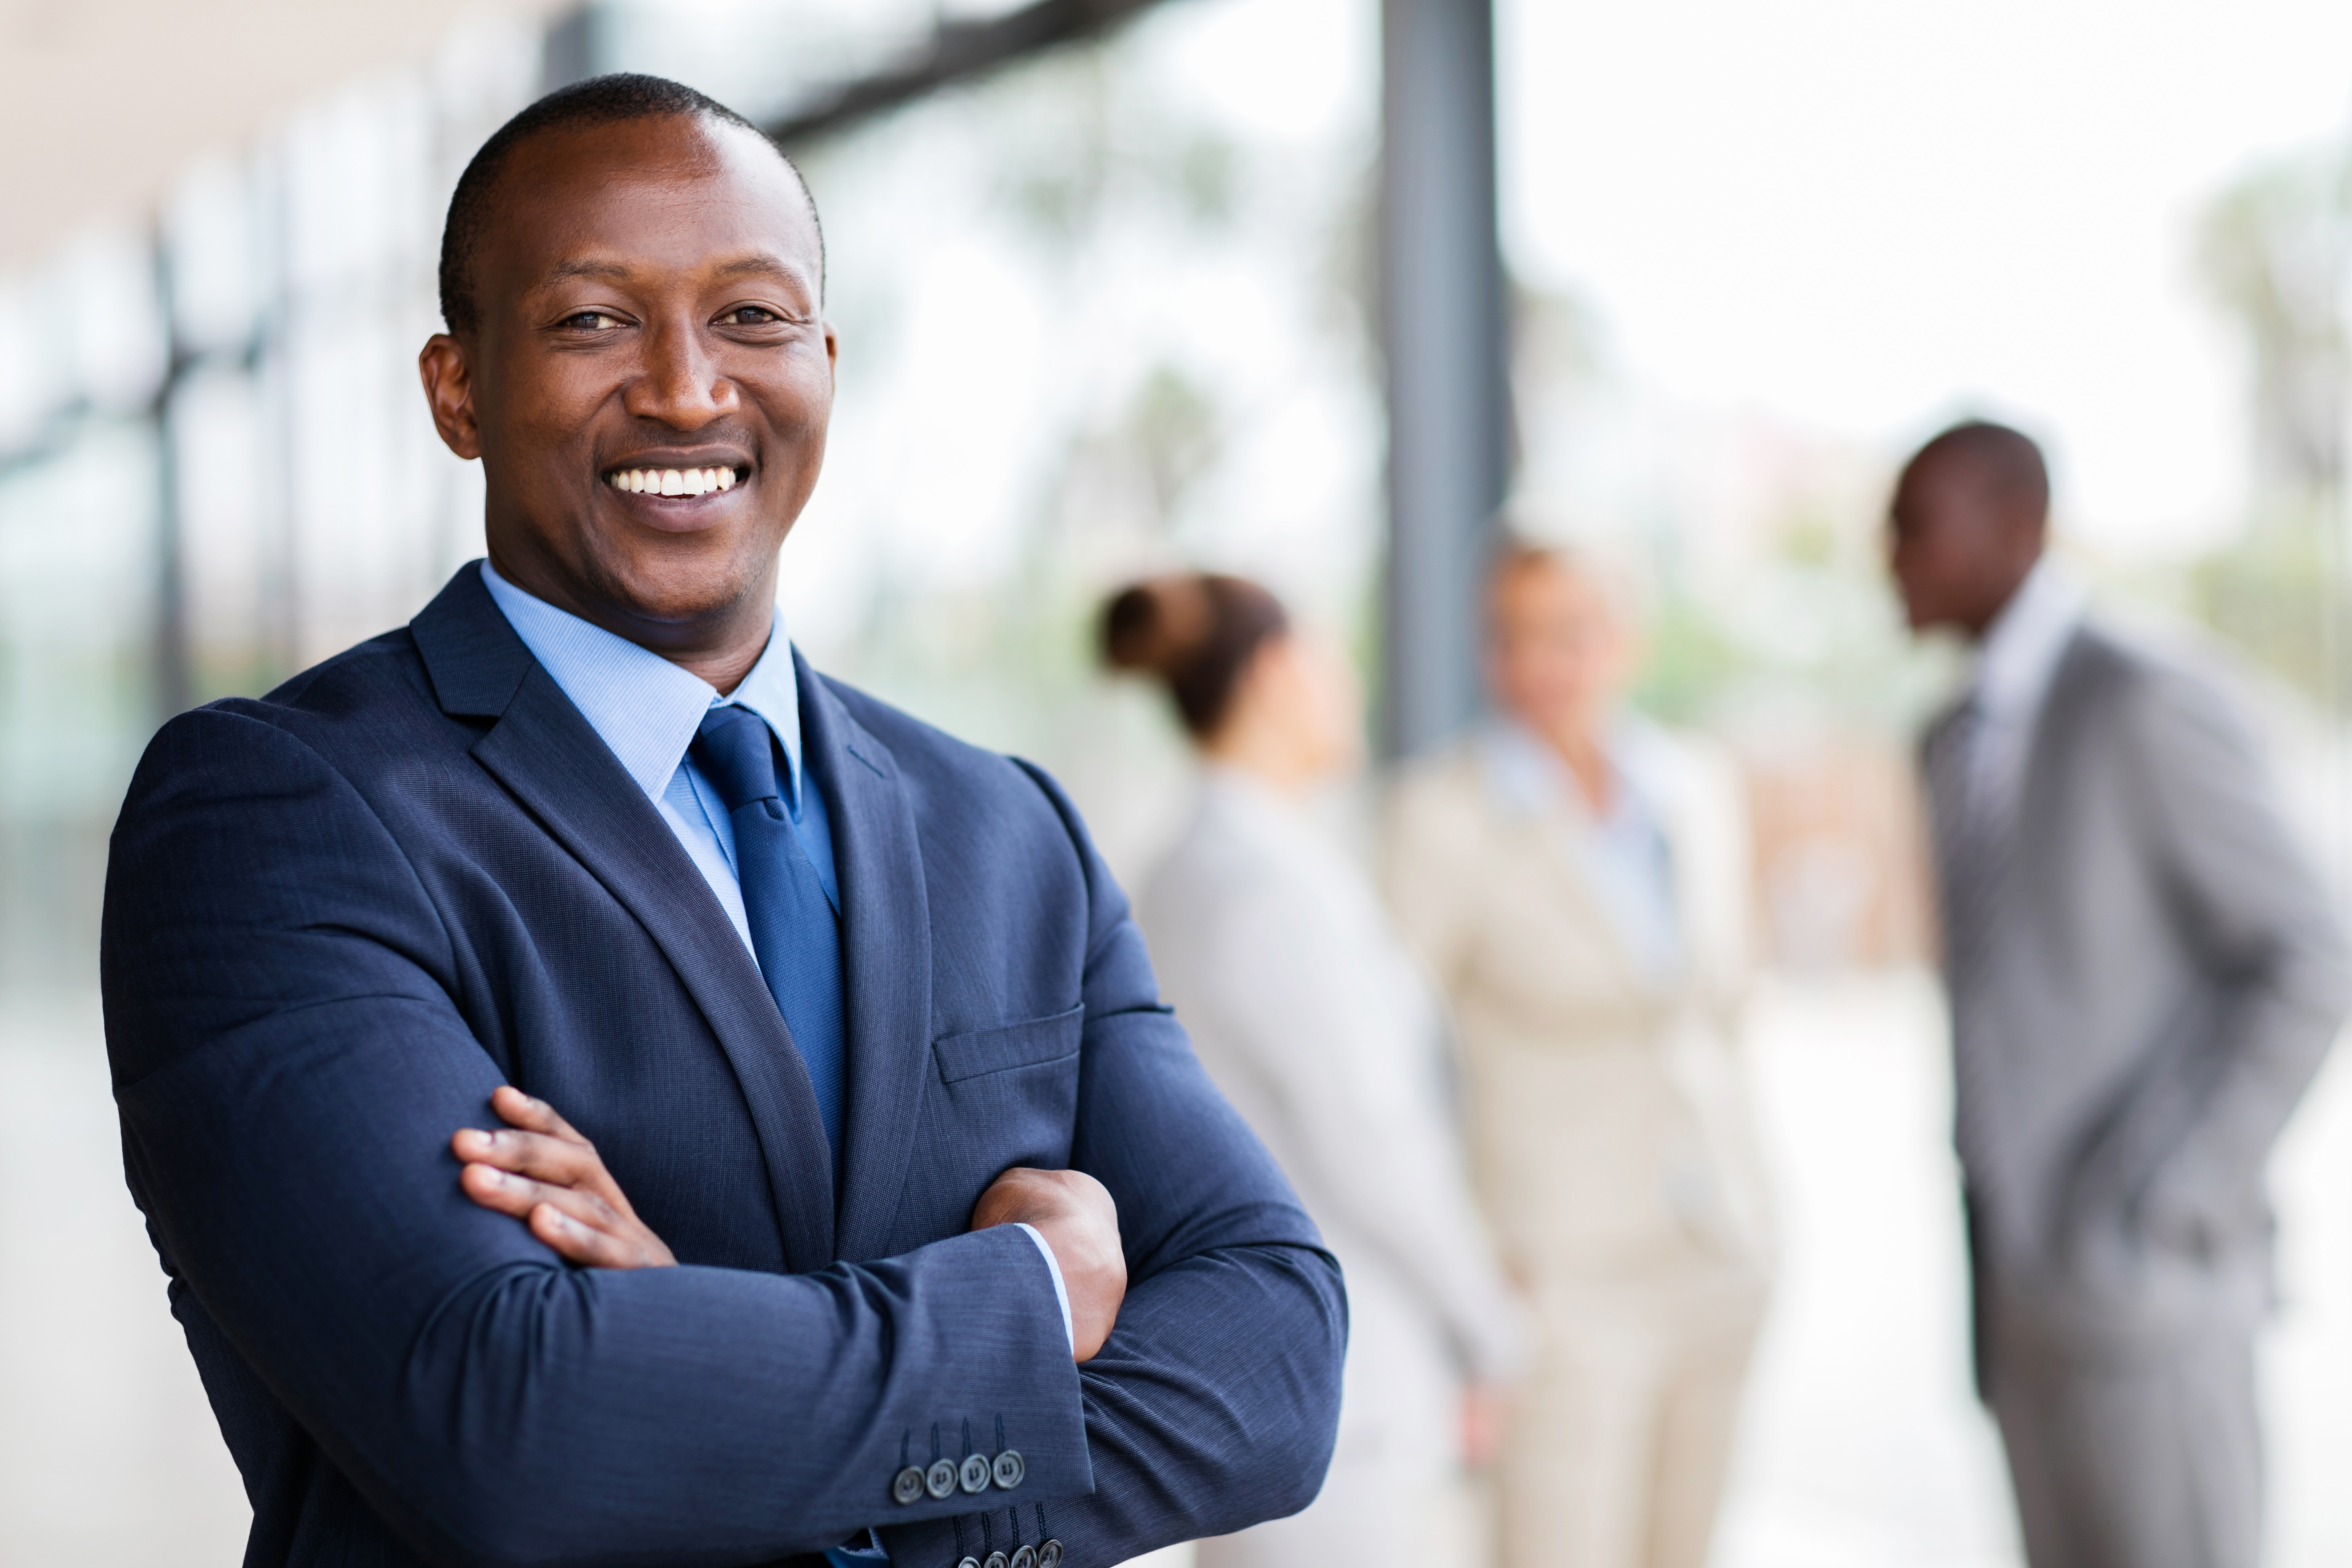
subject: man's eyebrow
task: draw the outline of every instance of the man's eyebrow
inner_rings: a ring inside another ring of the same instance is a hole
[[[624,283],[635,276],[631,268],[619,262],[584,258],[570,258],[553,264],[544,276],[541,287],[573,279],[588,279]],[[714,270],[719,278],[763,275],[798,281],[804,274],[771,252],[753,252],[723,262]]]
[[[717,270],[718,276],[774,275],[796,281],[803,279],[803,273],[772,254],[758,252],[740,257],[722,264]]]
[[[625,282],[631,275],[630,269],[620,263],[572,257],[557,263],[546,273],[543,283],[552,283],[572,279],[583,278]]]

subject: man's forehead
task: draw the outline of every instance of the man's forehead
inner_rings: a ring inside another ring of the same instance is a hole
[[[491,248],[507,250],[534,287],[569,278],[603,277],[686,267],[737,277],[767,272],[812,279],[819,267],[817,227],[812,205],[796,175],[764,138],[740,127],[680,115],[550,131],[521,150],[502,174],[495,217],[486,237]]]
[[[1914,458],[1904,472],[1898,486],[1898,499],[1953,499],[1987,493],[1997,486],[2000,477],[1994,465],[1979,453],[1949,446],[1927,448]]]

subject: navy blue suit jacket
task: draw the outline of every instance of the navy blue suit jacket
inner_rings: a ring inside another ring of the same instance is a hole
[[[1271,1159],[1206,1079],[1158,991],[1127,906],[1059,789],[1034,769],[970,747],[799,667],[805,755],[833,810],[845,936],[848,1094],[839,1192],[807,1075],[749,952],[659,814],[509,628],[468,565],[412,625],[330,659],[260,700],[228,700],[173,719],[149,746],[114,834],[102,939],[107,1029],[130,1183],[256,1515],[247,1563],[755,1563],[814,1551],[877,1525],[898,1568],[937,1568],[1051,1533],[1080,1568],[1297,1510],[1318,1490],[1334,1437],[1346,1312],[1339,1272]],[[684,1266],[625,1273],[578,1269],[461,1194],[448,1141],[505,1081],[550,1101],[595,1142],[614,1177]],[[1102,1354],[1074,1367],[1042,1256],[1018,1230],[966,1231],[980,1192],[1009,1165],[1081,1168],[1116,1198],[1132,1284]],[[1016,1487],[900,1503],[891,1484],[901,1468],[1003,1447],[1026,1459]]]

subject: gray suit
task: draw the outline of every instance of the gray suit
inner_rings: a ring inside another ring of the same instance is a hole
[[[2085,623],[2064,646],[2033,729],[2013,822],[1998,854],[1970,860],[1937,834],[1978,1311],[1979,1376],[2007,1444],[2030,1560],[2038,1568],[2252,1568],[2259,1553],[2261,1468],[2252,1384],[2252,1335],[2269,1302],[2271,1229],[2263,1178],[2268,1152],[2352,1005],[2352,966],[2323,890],[2283,824],[2248,735],[2211,682],[2181,663]],[[1926,742],[1939,820],[1954,786],[1932,763],[1956,716],[1947,713]]]

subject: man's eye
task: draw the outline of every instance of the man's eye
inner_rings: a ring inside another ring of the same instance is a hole
[[[748,305],[736,308],[719,318],[723,323],[740,325],[764,325],[780,321],[782,318],[776,312],[757,305]]]
[[[560,324],[564,327],[590,331],[603,331],[616,328],[621,325],[619,319],[605,312],[590,310],[578,312],[564,319]]]

